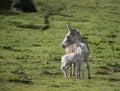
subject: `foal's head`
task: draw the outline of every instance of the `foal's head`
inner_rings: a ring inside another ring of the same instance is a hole
[[[74,44],[69,45],[71,46],[66,47],[66,53],[68,54],[74,52],[75,54],[77,50],[77,46],[74,42]]]
[[[75,43],[77,42],[75,41],[78,41],[81,37],[80,32],[79,34],[79,30],[78,32],[77,30],[72,28],[70,25],[71,24],[66,24],[67,28],[69,31],[66,35],[62,43],[62,47],[65,48]]]

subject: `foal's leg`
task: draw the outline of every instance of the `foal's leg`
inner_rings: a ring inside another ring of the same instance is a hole
[[[69,66],[68,66],[61,67],[62,70],[65,78],[67,78],[67,72],[66,71]]]
[[[75,64],[72,64],[72,76],[75,76]]]
[[[86,65],[88,70],[88,79],[91,79],[90,69],[88,61],[88,56],[89,56],[88,54],[85,58]]]

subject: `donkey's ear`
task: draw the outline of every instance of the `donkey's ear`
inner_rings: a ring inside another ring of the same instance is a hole
[[[72,32],[72,28],[68,22],[66,25],[66,26],[69,31]]]
[[[74,36],[74,32],[70,32],[70,35],[73,36]]]
[[[78,29],[77,28],[77,33],[80,33]]]

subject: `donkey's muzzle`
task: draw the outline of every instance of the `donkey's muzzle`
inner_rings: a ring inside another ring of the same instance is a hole
[[[65,45],[62,44],[62,48],[66,49],[64,48],[66,48]]]

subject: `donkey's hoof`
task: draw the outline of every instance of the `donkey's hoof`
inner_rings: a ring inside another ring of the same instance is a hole
[[[91,79],[91,77],[88,77],[88,79]]]

